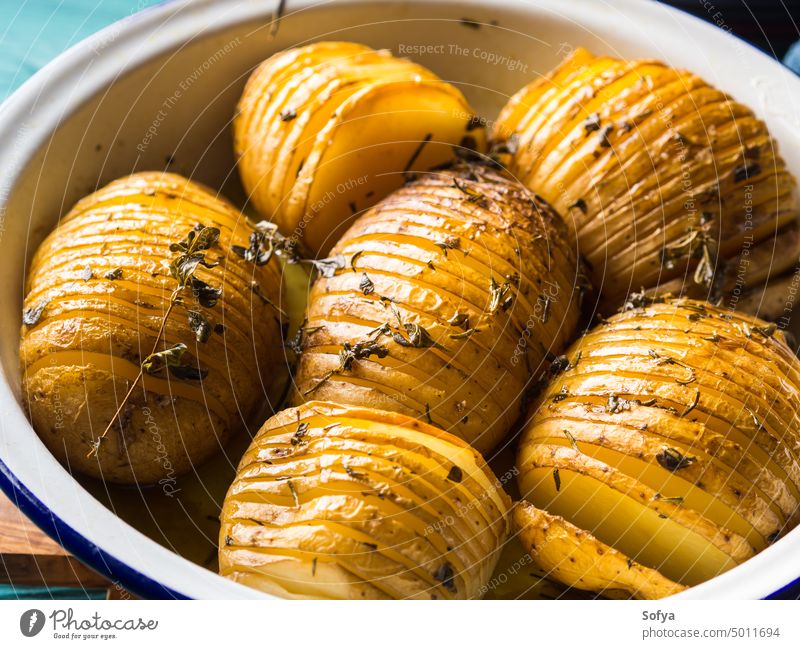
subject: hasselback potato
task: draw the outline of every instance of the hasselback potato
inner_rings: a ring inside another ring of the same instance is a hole
[[[775,325],[699,301],[684,299],[651,302],[642,299],[578,340],[566,354],[570,364],[552,378],[521,438],[517,462],[521,495],[537,508],[566,521],[555,526],[563,530],[570,524],[641,566],[658,571],[668,580],[686,586],[696,585],[746,560],[775,541],[797,524],[800,513],[800,429],[796,412],[800,388],[800,363]],[[593,583],[609,578],[586,567]],[[648,594],[631,586],[630,593],[640,596]],[[608,588],[625,588],[617,581]],[[587,584],[569,583],[584,589]]]
[[[260,65],[247,82],[233,125],[235,147],[242,182],[256,208],[287,235],[303,242],[314,254],[326,254],[354,214],[370,206],[403,183],[410,172],[432,168],[451,158],[453,145],[484,149],[485,142],[484,127],[459,91],[422,66],[360,44],[341,42],[320,42],[278,53]]]
[[[490,576],[508,532],[510,500],[480,455],[458,438],[417,420],[391,412],[311,401],[299,407],[285,410],[266,422],[243,457],[222,508],[219,557],[221,574],[238,582],[282,597],[348,599],[383,598],[451,599],[476,597]]]
[[[595,287],[603,293],[602,312],[608,314],[620,306],[628,293],[644,289],[705,298],[724,296],[732,309],[747,290],[758,287],[794,266],[800,247],[796,185],[764,123],[747,108],[693,74],[653,60],[626,61],[592,54],[580,48],[549,74],[528,85],[512,97],[499,116],[493,134],[513,174],[555,206],[571,226],[589,263]]]
[[[53,453],[73,469],[114,482],[150,483],[179,475],[214,453],[258,406],[273,374],[274,356],[280,353],[280,268],[276,259],[245,261],[254,243],[241,213],[208,189],[177,175],[152,172],[123,177],[78,202],[40,246],[32,261],[27,278],[20,352],[23,380],[23,397],[36,430]]]
[[[395,192],[358,219],[335,246],[329,259],[317,263],[321,275],[311,290],[301,345],[302,355],[295,378],[295,402],[314,399],[386,409],[417,417],[459,436],[481,452],[487,452],[502,438],[520,415],[520,405],[532,374],[539,375],[566,344],[578,321],[580,268],[561,219],[546,203],[497,170],[464,161],[452,169],[428,174]]]

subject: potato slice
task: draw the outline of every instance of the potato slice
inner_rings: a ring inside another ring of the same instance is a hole
[[[521,496],[551,514],[558,515],[622,553],[682,584],[694,585],[749,558],[798,524],[800,421],[793,404],[800,394],[800,365],[777,326],[723,308],[688,299],[649,298],[639,294],[621,312],[585,335],[564,355],[568,360],[541,395],[521,440],[517,461]]]
[[[494,447],[519,416],[526,385],[532,373],[541,374],[551,358],[560,353],[578,322],[580,267],[560,218],[539,199],[500,172],[474,163],[459,163],[455,168],[428,174],[394,193],[357,220],[322,264],[323,271],[312,289],[302,343],[302,356],[296,373],[294,403],[313,398],[398,411],[440,426],[485,452]]]
[[[261,64],[248,81],[234,120],[234,138],[241,179],[257,210],[267,219],[276,222],[284,233],[303,243],[315,254],[326,254],[355,213],[368,208],[406,181],[408,174],[439,166],[451,157],[453,146],[485,150],[485,128],[460,92],[420,65],[355,43],[320,42],[280,53]]]
[[[629,61],[594,56],[582,48],[575,51],[557,69],[520,90],[501,113],[491,136],[508,153],[506,161],[513,174],[555,206],[572,228],[591,267],[593,283],[601,294],[601,309],[606,314],[620,306],[629,292],[666,286],[671,292],[696,297],[723,295],[735,297],[744,291],[782,276],[800,251],[800,236],[784,237],[781,243],[788,253],[778,255],[771,241],[781,229],[794,228],[800,211],[794,181],[765,125],[748,109],[690,72],[674,69],[658,61]]]
[[[220,573],[243,584],[288,597],[349,598],[473,598],[482,595],[508,533],[510,500],[479,454],[459,439],[432,426],[395,413],[319,402],[312,402],[282,412],[267,421],[243,457],[222,509],[220,540]]]
[[[248,245],[250,231],[242,214],[212,190],[177,175],[151,172],[122,177],[78,202],[37,250],[27,276],[20,352],[24,398],[36,430],[53,453],[72,469],[112,482],[149,484],[180,475],[212,455],[259,407],[275,376],[269,356],[281,352],[281,270],[276,258],[259,267],[239,255]],[[199,265],[193,275],[200,283],[184,289],[159,333],[173,293],[179,285],[169,266],[180,255],[179,244],[197,233],[197,225],[219,230],[219,241],[204,253],[205,266]],[[158,338],[158,352],[184,345],[186,349],[176,365],[145,374],[116,418],[115,413]],[[105,437],[101,436],[113,418],[115,422]]]
[[[522,542],[536,566],[546,575],[574,588],[602,592],[612,590],[621,590],[638,599],[659,599],[682,592],[686,587],[667,578],[656,570],[643,566],[611,547],[601,542],[590,533],[580,529],[561,517],[552,515],[523,501],[515,504],[513,511],[513,520]]]

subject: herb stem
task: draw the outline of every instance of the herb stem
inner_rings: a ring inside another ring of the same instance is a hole
[[[139,370],[134,380],[119,405],[115,413],[102,433],[93,445],[86,457],[91,457],[97,454],[101,443],[106,437],[113,425],[118,419],[138,384],[142,380],[144,372],[143,366],[140,362]],[[177,298],[183,287],[181,285],[172,292],[169,305],[162,319],[161,324],[150,355],[155,354],[158,348],[159,343],[164,333],[167,321],[174,307],[177,303]]]

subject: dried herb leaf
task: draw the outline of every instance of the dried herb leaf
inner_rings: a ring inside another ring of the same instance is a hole
[[[167,368],[171,374],[180,379],[195,380],[202,380],[207,374],[207,370],[201,370],[194,366],[183,364],[182,359],[187,349],[186,345],[182,343],[177,343],[173,347],[151,354],[145,358],[141,366],[143,371],[149,374],[154,375]]]
[[[445,256],[447,256],[447,251],[460,249],[460,238],[451,235],[446,237],[443,241],[437,242],[436,241],[435,245],[441,248],[444,252]]]
[[[595,131],[599,130],[601,125],[601,121],[600,117],[598,113],[592,113],[583,123],[584,130],[587,134]]]
[[[359,288],[365,296],[369,295],[374,292],[374,284],[369,277],[366,272],[363,272],[361,280],[359,284]]]
[[[22,319],[23,324],[27,326],[34,326],[40,320],[41,316],[49,301],[46,300],[41,302],[37,305],[23,310]]]
[[[201,343],[207,342],[213,330],[210,324],[204,315],[197,311],[189,310],[187,314],[189,326],[191,330],[195,335],[197,341]]]
[[[337,255],[333,257],[320,260],[305,260],[309,263],[311,263],[320,275],[325,278],[330,278],[334,277],[337,271],[347,267],[347,261],[343,255]]]
[[[303,439],[309,428],[309,424],[306,422],[302,422],[298,424],[297,430],[293,434],[290,440],[291,445],[296,446],[306,444],[305,440]]]
[[[201,305],[207,308],[213,308],[217,303],[222,294],[222,290],[211,286],[196,277],[192,276],[190,279],[191,290],[193,295]]]
[[[674,472],[687,467],[696,461],[696,457],[688,456],[684,455],[675,448],[670,447],[663,450],[655,456],[658,463],[667,470]]]
[[[402,325],[408,337],[406,338],[401,334],[397,332],[393,333],[392,337],[395,342],[405,347],[424,348],[428,348],[432,347],[440,349],[444,349],[444,347],[433,339],[425,328],[417,324],[409,323],[403,323]]]
[[[459,340],[466,339],[473,335],[473,334],[481,332],[476,328],[470,328],[465,331],[455,334],[450,334],[449,337],[454,340]]]
[[[469,313],[463,312],[459,312],[452,317],[448,320],[448,324],[453,327],[459,327],[465,330],[470,329],[469,323],[470,319]]]
[[[109,271],[104,274],[104,278],[110,280],[117,280],[122,278],[123,274],[123,270],[120,268],[116,268]]]
[[[453,593],[457,592],[455,581],[455,574],[452,566],[448,562],[444,562],[433,574],[433,577],[445,587],[449,591]]]
[[[578,209],[586,215],[588,209],[586,201],[582,198],[578,198],[575,202],[568,206],[568,209]]]
[[[513,296],[509,294],[511,290],[511,286],[509,282],[503,282],[503,284],[498,284],[492,276],[490,279],[490,292],[489,313],[495,314],[499,308],[506,312],[513,302]]]

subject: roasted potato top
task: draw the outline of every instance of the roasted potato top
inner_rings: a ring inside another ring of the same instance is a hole
[[[479,453],[459,439],[419,420],[390,412],[313,401],[284,411],[267,421],[240,462],[237,477],[227,495],[221,515],[220,574],[266,592],[292,598],[403,598],[446,599],[476,597],[490,576],[508,531],[510,501]]]
[[[574,343],[543,394],[524,432],[517,457],[521,494],[538,508],[565,519],[621,553],[683,585],[695,585],[751,557],[798,523],[800,487],[800,427],[796,405],[800,390],[800,363],[775,325],[702,302],[685,299],[659,301],[639,300]]]
[[[461,437],[483,452],[489,451],[507,432],[517,417],[532,372],[541,373],[568,341],[578,320],[580,268],[561,219],[544,201],[494,169],[464,162],[455,168],[428,174],[400,189],[362,216],[334,247],[331,258],[317,264],[323,269],[311,292],[296,383],[295,400],[318,399],[390,409],[428,421]]]
[[[304,243],[315,254],[326,254],[357,213],[369,207],[403,183],[409,173],[437,166],[450,158],[453,145],[481,150],[485,147],[485,128],[459,91],[422,66],[360,44],[341,42],[320,42],[278,53],[261,64],[249,79],[241,99],[233,125],[240,175],[252,202],[262,215],[278,224],[283,232]]]
[[[152,172],[123,177],[78,202],[40,246],[31,263],[27,278],[20,352],[24,395],[36,428],[57,456],[68,461],[72,468],[113,481],[153,482],[166,474],[188,470],[191,460],[203,460],[253,413],[274,374],[273,364],[280,349],[280,267],[274,258],[259,266],[242,258],[251,234],[241,213],[210,190],[177,175]],[[178,283],[171,266],[188,240],[199,233],[198,224],[218,230],[218,240],[207,251],[197,253],[180,268],[195,278],[170,309],[170,303]],[[158,339],[157,351],[170,353],[153,358],[113,427],[113,434],[98,440]]]
[[[655,288],[700,297],[739,293],[793,267],[800,248],[796,185],[764,123],[749,109],[688,71],[676,69],[654,60],[628,61],[593,55],[580,47],[552,72],[517,92],[500,114],[492,135],[512,153],[505,158],[514,174],[553,204],[570,224],[590,265],[595,288],[603,293],[605,314],[619,308],[628,292]],[[774,247],[779,240],[790,249],[775,258]]]

